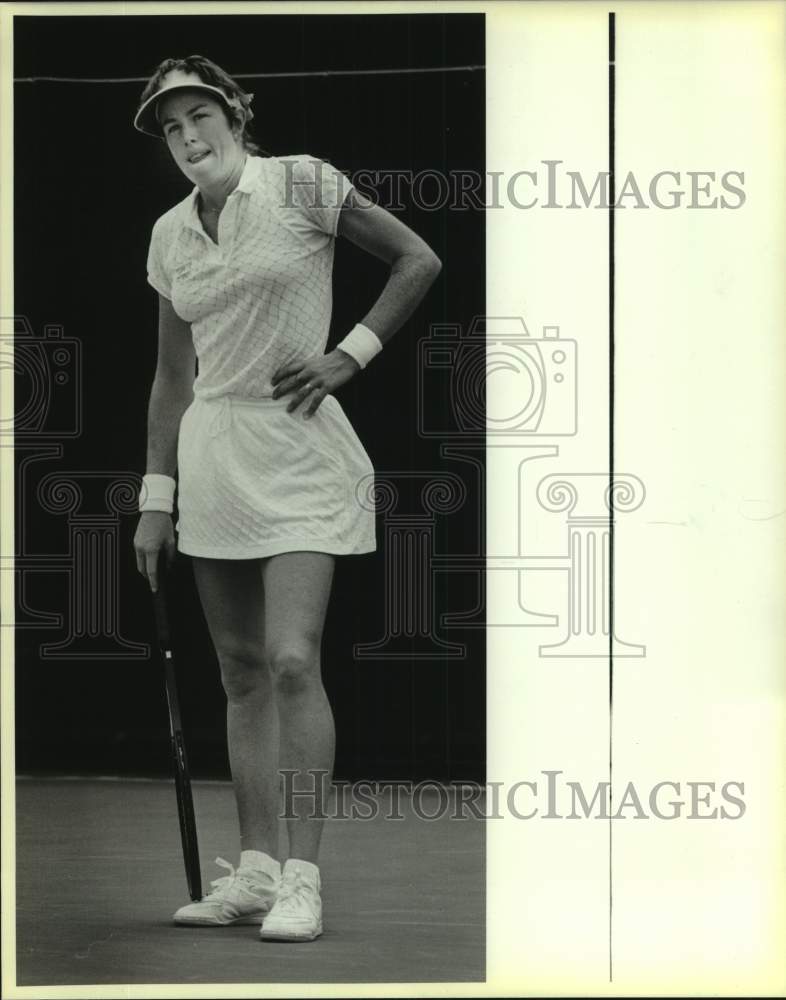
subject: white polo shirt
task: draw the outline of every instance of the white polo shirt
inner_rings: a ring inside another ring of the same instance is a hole
[[[265,158],[248,155],[237,188],[230,194],[220,215],[217,244],[205,233],[197,212],[197,189],[159,218],[153,227],[147,262],[148,281],[160,294],[170,299],[177,314],[191,326],[200,369],[193,388],[196,396],[204,399],[230,394],[253,398],[271,396],[271,376],[283,363],[324,353],[331,319],[334,244],[341,207],[353,184],[331,164],[305,154]]]

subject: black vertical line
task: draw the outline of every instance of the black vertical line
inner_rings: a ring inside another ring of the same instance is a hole
[[[452,740],[450,707],[452,702],[451,695],[451,672],[446,654],[443,660],[443,672],[445,696],[445,754],[447,765],[447,776],[449,782],[454,776],[452,753]],[[441,115],[442,137],[441,149],[443,169],[447,170],[448,161],[447,142],[448,129],[447,124],[447,74],[441,74]],[[447,65],[447,15],[443,15],[440,27],[441,31],[442,64]],[[442,212],[442,247],[447,244],[447,212]],[[429,576],[425,582],[425,586],[431,587],[433,576]],[[431,600],[436,600],[436,593]],[[447,546],[448,552],[451,547]]]
[[[613,822],[613,788],[612,784],[613,768],[613,726],[614,668],[613,653],[614,631],[614,546],[615,540],[614,481],[615,369],[614,359],[615,349],[615,140],[616,81],[615,74],[616,43],[615,30],[615,13],[611,11],[608,15],[608,145],[609,165],[609,476],[608,501],[610,518],[609,537],[609,630],[608,681],[609,715],[608,740],[609,796],[609,846],[608,869],[609,945],[609,982],[613,981]]]

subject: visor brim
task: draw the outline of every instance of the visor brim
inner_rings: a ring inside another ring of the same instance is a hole
[[[179,90],[192,90],[203,91],[219,99],[227,109],[244,111],[247,123],[254,117],[250,107],[244,107],[240,100],[228,98],[224,92],[218,88],[208,84],[202,84],[194,82],[182,82],[163,87],[153,94],[140,106],[135,115],[133,122],[134,128],[143,133],[159,139],[163,139],[163,132],[156,115],[158,101],[171,92]],[[248,95],[249,99],[254,95]]]

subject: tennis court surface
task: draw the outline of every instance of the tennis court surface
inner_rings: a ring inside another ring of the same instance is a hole
[[[383,812],[372,820],[329,819],[325,824],[320,860],[325,933],[308,945],[260,942],[257,927],[188,928],[171,925],[171,913],[188,900],[173,785],[165,781],[50,779],[25,778],[17,784],[17,984],[21,986],[158,983],[181,984],[216,983],[458,982],[483,981],[485,974],[485,853],[483,820],[451,818],[450,811],[429,822],[412,814],[408,797],[401,797],[403,820],[386,819]],[[204,888],[226,872],[213,864],[218,855],[237,865],[239,850],[231,785],[221,782],[193,782]],[[424,799],[424,812],[440,813],[436,790],[433,807]]]

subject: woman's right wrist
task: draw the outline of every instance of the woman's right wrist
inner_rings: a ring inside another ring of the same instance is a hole
[[[148,473],[143,476],[142,485],[139,495],[139,509],[140,513],[155,511],[171,514],[173,512],[176,481],[172,476],[156,473]]]

